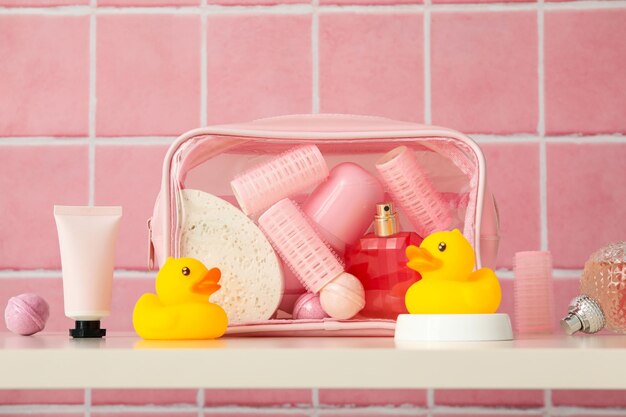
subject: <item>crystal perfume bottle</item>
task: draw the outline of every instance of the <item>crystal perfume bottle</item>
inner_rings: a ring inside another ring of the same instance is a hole
[[[626,333],[626,242],[622,241],[608,245],[593,253],[585,265],[580,284],[580,291],[582,295],[575,298],[570,305],[568,315],[561,320],[561,327],[569,334],[573,334],[579,331],[586,333],[594,333],[605,327],[615,332]]]
[[[374,225],[374,233],[369,233],[359,240],[355,245],[348,247],[345,259],[347,272],[359,278],[365,288],[365,306],[360,314],[372,318],[379,318],[396,319],[398,315],[407,313],[404,300],[404,296],[408,287],[421,278],[419,274],[406,266],[407,260],[405,252],[408,245],[419,245],[423,239],[414,232],[399,232],[398,216],[390,202],[376,204],[376,213]]]

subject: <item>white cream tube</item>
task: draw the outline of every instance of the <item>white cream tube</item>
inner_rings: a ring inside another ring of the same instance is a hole
[[[64,307],[66,316],[78,321],[96,321],[110,314],[115,252],[115,246],[123,207],[54,206],[54,212],[58,235],[60,248],[63,278]]]

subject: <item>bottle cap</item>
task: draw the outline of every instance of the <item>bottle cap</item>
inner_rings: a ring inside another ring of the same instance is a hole
[[[70,336],[74,338],[101,338],[106,336],[106,329],[101,329],[99,320],[89,321],[79,320],[75,322],[75,328],[69,330]]]
[[[398,217],[397,212],[394,211],[393,203],[389,202],[385,202],[376,204],[375,227],[375,234],[379,237],[387,237],[395,235],[398,231]]]
[[[571,335],[579,331],[590,334],[600,331],[605,325],[605,319],[603,311],[597,302],[591,298],[585,295],[580,295],[573,300],[570,304],[568,314],[561,321],[561,326],[566,333]]]

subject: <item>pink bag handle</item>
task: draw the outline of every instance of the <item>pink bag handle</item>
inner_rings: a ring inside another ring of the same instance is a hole
[[[191,130],[177,138],[167,151],[163,162],[160,201],[162,236],[162,252],[165,257],[172,256],[172,237],[175,233],[172,214],[175,208],[175,202],[173,198],[172,173],[172,162],[183,145],[194,138],[203,136],[210,140],[210,136],[223,136],[244,139],[261,138],[279,140],[292,140],[296,138],[303,141],[326,141],[352,139],[405,139],[431,138],[436,137],[457,140],[471,149],[477,159],[478,165],[474,247],[477,254],[481,254],[481,222],[485,219],[482,214],[485,195],[485,161],[482,152],[476,143],[468,137],[453,130],[439,127],[392,121],[384,118],[341,115],[295,115],[264,119],[241,125],[219,125]],[[323,125],[330,120],[340,126],[336,131],[305,130],[314,124]],[[375,122],[376,129],[359,131],[354,130],[358,124],[366,124]],[[481,256],[477,256],[477,267],[481,267]],[[292,130],[281,130],[286,124]]]

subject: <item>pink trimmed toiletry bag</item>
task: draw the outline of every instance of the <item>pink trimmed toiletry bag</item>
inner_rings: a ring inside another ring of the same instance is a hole
[[[192,130],[179,137],[170,147],[164,159],[161,188],[152,218],[148,220],[150,247],[150,267],[161,265],[168,256],[180,257],[180,236],[181,224],[180,191],[186,188],[202,190],[237,205],[230,186],[232,178],[243,171],[298,145],[313,144],[319,148],[330,168],[342,162],[354,162],[373,173],[375,163],[382,155],[399,146],[405,146],[414,151],[456,219],[456,225],[475,248],[477,267],[495,267],[499,240],[499,223],[495,201],[487,186],[485,160],[481,150],[473,140],[463,134],[447,128],[395,121],[378,117],[326,114],[273,117],[242,124],[218,125]],[[278,336],[393,336],[396,321],[381,319],[357,319],[348,320],[307,320],[273,319],[261,322],[237,323],[230,325],[226,335]],[[286,288],[283,297],[297,298],[305,289],[290,290]]]

